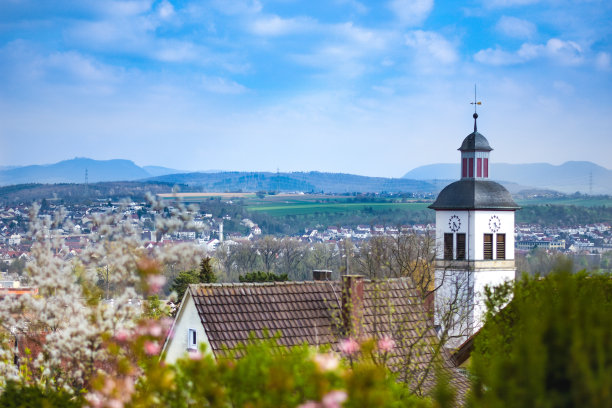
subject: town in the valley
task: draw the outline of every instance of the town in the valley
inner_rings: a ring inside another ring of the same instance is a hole
[[[145,202],[111,202],[101,199],[98,203],[90,205],[61,205],[72,225],[70,230],[64,229],[50,230],[49,234],[64,239],[66,251],[58,256],[71,257],[88,247],[91,233],[96,231],[92,221],[96,214],[102,214],[110,211],[123,213],[123,222],[141,231],[142,245],[146,247],[169,245],[188,242],[200,246],[204,252],[213,255],[219,246],[230,251],[232,247],[250,245],[255,249],[257,241],[269,235],[249,218],[234,220],[227,214],[216,215],[206,211],[205,204],[192,212],[194,229],[159,235],[155,229],[155,220],[162,212],[153,209]],[[612,230],[609,222],[584,225],[550,226],[537,224],[515,224],[515,251],[518,257],[527,256],[537,250],[550,254],[564,254],[577,260],[578,267],[587,269],[610,268],[610,256],[606,257],[612,250]],[[21,204],[0,209],[0,267],[2,271],[2,284],[5,288],[27,286],[27,274],[23,273],[27,261],[31,259],[30,249],[32,242],[28,234],[28,218],[32,204]],[[306,251],[315,249],[315,244],[325,245],[333,252],[339,253],[348,239],[358,251],[362,244],[373,237],[396,237],[403,234],[435,235],[435,223],[407,225],[334,225],[304,230],[302,234],[285,238],[300,243]],[[48,203],[39,213],[38,217],[51,217],[61,206]],[[243,227],[241,232],[224,232],[224,226],[230,221],[236,222]],[[172,210],[173,202],[169,201],[167,206]],[[231,198],[225,198],[226,202],[231,206]],[[284,237],[271,237],[278,241]]]

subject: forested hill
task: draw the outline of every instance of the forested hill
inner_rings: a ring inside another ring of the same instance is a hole
[[[188,173],[167,175],[148,179],[148,181],[170,183],[176,183],[196,187],[203,192],[236,191],[252,192],[261,191],[296,191],[309,192],[344,193],[359,192],[363,193],[396,192],[428,193],[437,191],[436,186],[430,182],[417,180],[392,178],[371,177],[339,173],[305,172],[283,173],[259,172],[222,172],[220,173]]]

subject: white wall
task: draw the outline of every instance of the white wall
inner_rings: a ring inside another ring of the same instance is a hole
[[[474,283],[474,307],[473,311],[474,331],[477,331],[482,326],[486,309],[484,293],[485,286],[495,287],[507,281],[513,282],[515,278],[515,269],[510,269],[506,270],[484,271],[475,272],[473,275]]]
[[[514,211],[489,211],[483,210],[457,211],[437,210],[436,215],[436,259],[443,259],[444,251],[443,238],[445,233],[453,233],[449,226],[449,219],[454,215],[458,216],[461,224],[459,230],[455,233],[466,233],[466,255],[469,260],[483,260],[484,236],[485,233],[492,233],[489,227],[489,221],[493,215],[497,216],[501,222],[501,226],[497,233],[506,234],[506,260],[514,260],[514,248],[515,244],[514,229]],[[493,247],[494,255],[494,259],[497,259],[496,250],[496,246],[494,243]],[[456,256],[456,238],[455,240],[454,259]]]
[[[198,349],[203,341],[207,346],[207,352],[211,353],[210,345],[199,316],[193,298],[188,290],[185,295],[179,312],[175,320],[172,331],[173,335],[167,342],[165,346],[166,356],[165,361],[169,363],[173,363],[187,352],[188,338],[188,329],[195,329],[197,334],[197,343]]]
[[[474,224],[473,215],[474,211],[454,211],[436,210],[436,259],[443,259],[444,255],[444,233],[455,233],[450,229],[449,220],[455,214],[460,220],[460,228],[456,233],[466,233],[466,255],[469,259],[473,259],[474,251],[472,243],[474,239],[473,238]],[[455,242],[454,255],[454,259],[456,256],[456,238]]]
[[[490,230],[489,223],[492,216],[497,216],[501,223],[501,227],[496,233],[506,235],[506,259],[510,260],[514,260],[514,247],[515,243],[514,232],[514,211],[479,211],[472,211],[474,223],[474,235],[475,239],[474,243],[475,253],[475,257],[470,259],[483,260],[484,256],[483,250],[484,246],[484,233],[494,233]],[[495,240],[494,238],[493,251],[493,259],[497,259]]]

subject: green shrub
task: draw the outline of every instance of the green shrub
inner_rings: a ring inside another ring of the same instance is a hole
[[[46,408],[78,408],[82,406],[84,402],[81,397],[72,395],[62,390],[50,389],[42,389],[36,386],[22,384],[12,381],[8,381],[0,397],[0,407],[7,408],[37,408],[41,407]]]
[[[612,277],[608,275],[588,275],[584,273],[573,275],[566,269],[556,271],[544,279],[525,277],[511,289],[512,299],[508,306],[495,315],[489,314],[485,325],[476,339],[472,365],[474,377],[471,405],[475,407],[612,407]],[[509,298],[490,291],[489,296],[489,310],[499,309]]]

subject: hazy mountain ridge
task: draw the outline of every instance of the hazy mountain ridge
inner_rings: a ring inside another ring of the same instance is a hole
[[[0,169],[0,185],[12,185],[32,183],[54,184],[61,183],[84,183],[86,169],[88,183],[124,181],[146,181],[188,185],[201,191],[310,191],[334,193],[361,192],[435,192],[459,178],[460,169],[458,164],[434,164],[415,168],[401,178],[370,177],[343,173],[305,172],[284,173],[264,172],[240,172],[206,171],[189,173],[161,166],[139,166],[129,160],[96,160],[85,158],[77,158],[47,165],[36,165]],[[513,193],[530,188],[553,190],[568,193],[580,192],[591,193],[591,180],[593,194],[612,194],[612,171],[590,162],[572,161],[557,166],[545,163],[517,164],[496,163],[491,165],[490,172],[491,178],[500,182]]]
[[[49,184],[62,183],[85,183],[87,173],[87,181],[91,183],[110,181],[133,181],[166,174],[181,172],[180,170],[171,169],[159,166],[147,166],[141,167],[129,160],[120,159],[104,160],[97,160],[86,158],[76,158],[55,163],[43,165],[33,165],[0,169],[0,185],[12,185],[32,183],[45,183]]]
[[[612,171],[596,164],[586,161],[571,161],[558,165],[544,163],[514,164],[502,163],[494,163],[490,165],[489,177],[495,181],[515,183],[520,185],[559,191],[565,193],[572,193],[577,192],[599,194],[612,194]],[[404,178],[430,181],[435,180],[456,180],[460,178],[460,164],[441,163],[417,167],[405,174]]]

